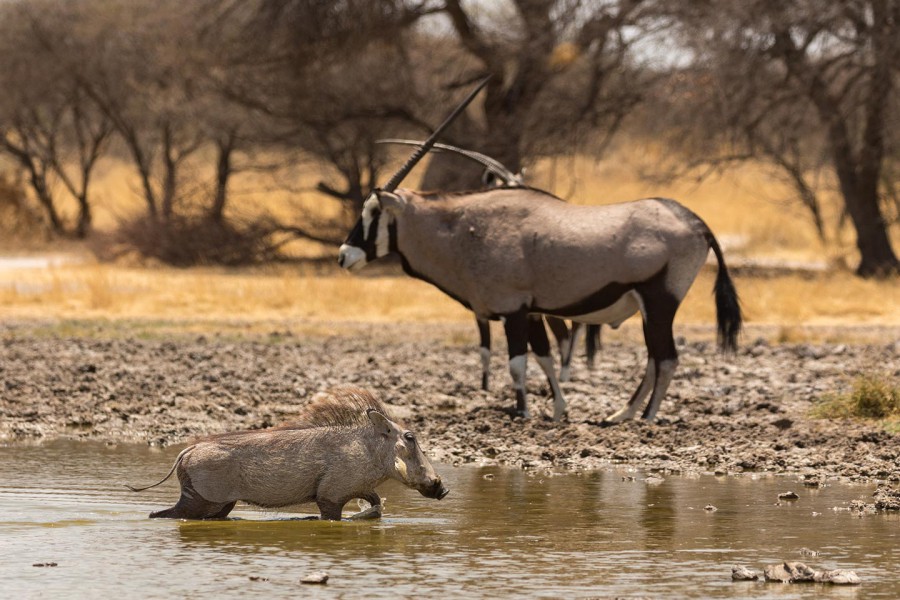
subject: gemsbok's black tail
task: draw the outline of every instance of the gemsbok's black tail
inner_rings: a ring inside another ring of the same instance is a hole
[[[729,275],[720,246],[711,231],[707,230],[707,240],[716,257],[718,264],[718,270],[714,286],[714,290],[717,318],[717,336],[719,348],[724,352],[735,352],[737,348],[737,340],[742,328],[743,318],[739,298],[732,280]]]

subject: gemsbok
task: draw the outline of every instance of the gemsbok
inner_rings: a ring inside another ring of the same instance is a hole
[[[675,313],[712,249],[719,265],[714,287],[719,348],[734,352],[742,322],[739,300],[716,238],[701,218],[674,200],[655,198],[601,206],[569,205],[545,191],[522,187],[502,187],[467,193],[425,195],[396,187],[434,143],[437,137],[486,83],[485,79],[382,187],[372,191],[365,201],[360,217],[339,251],[339,265],[352,271],[390,253],[397,253],[407,274],[431,283],[475,313],[478,318],[503,321],[509,349],[509,367],[516,393],[516,415],[529,417],[525,381],[527,347],[530,342],[549,381],[554,400],[554,420],[562,419],[567,408],[553,370],[548,339],[542,323],[527,318],[532,314],[549,315],[589,324],[608,324],[615,328],[640,311],[648,357],[643,378],[628,402],[605,420],[610,424],[633,418],[649,394],[642,418],[653,421],[679,362],[672,329]]]

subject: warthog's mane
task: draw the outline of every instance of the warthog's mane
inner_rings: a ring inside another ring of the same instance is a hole
[[[320,395],[302,409],[295,419],[277,426],[266,429],[237,431],[211,435],[196,441],[238,442],[244,435],[276,430],[293,430],[325,428],[348,428],[368,426],[370,422],[367,413],[367,409],[375,409],[391,420],[393,419],[382,403],[370,392],[361,388],[346,386],[332,389]]]
[[[321,395],[302,409],[300,413],[292,420],[276,428],[279,429],[301,429],[351,427],[370,424],[366,410],[373,409],[393,420],[382,402],[375,397],[371,392],[361,388],[347,386],[332,389]]]

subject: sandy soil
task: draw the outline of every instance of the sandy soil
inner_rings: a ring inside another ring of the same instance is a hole
[[[569,422],[555,425],[544,417],[553,411],[545,383],[532,360],[529,381],[534,419],[511,419],[505,411],[515,403],[504,360],[505,344],[498,340],[493,367],[493,390],[482,393],[474,324],[410,325],[341,324],[337,336],[273,331],[270,335],[228,336],[186,334],[144,339],[102,323],[89,335],[60,333],[63,329],[26,323],[0,324],[0,439],[20,441],[60,437],[175,445],[205,433],[269,426],[287,420],[317,392],[342,383],[372,388],[393,407],[396,416],[419,434],[434,459],[450,463],[474,462],[529,467],[597,468],[616,461],[671,472],[699,471],[725,473],[753,470],[794,473],[817,478],[836,476],[900,480],[900,437],[875,423],[811,419],[808,410],[821,396],[849,389],[853,376],[868,370],[900,378],[900,346],[895,332],[881,332],[880,341],[868,343],[773,344],[748,332],[736,357],[718,356],[706,331],[680,341],[681,365],[655,423],[635,421],[612,427],[598,427],[600,420],[620,406],[634,390],[644,363],[643,347],[634,335],[608,335],[597,368],[589,372],[580,356],[573,367],[573,381],[562,385],[569,404]]]

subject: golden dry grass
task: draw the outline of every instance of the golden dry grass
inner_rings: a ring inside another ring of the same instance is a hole
[[[404,276],[358,277],[346,274],[321,275],[291,267],[233,271],[210,269],[130,268],[97,264],[22,271],[0,271],[0,318],[105,319],[154,319],[274,321],[445,321],[456,322],[472,320],[472,314],[431,286]],[[749,324],[801,327],[812,325],[900,325],[900,292],[895,282],[861,280],[840,271],[810,279],[793,276],[766,278],[735,278]],[[677,317],[680,324],[713,324],[715,316],[712,298],[713,270],[704,270],[691,290]]]
[[[183,270],[160,267],[142,268],[94,263],[89,259],[83,264],[28,270],[0,270],[0,319],[163,319],[208,322],[228,320],[325,322],[336,320],[367,321],[469,321],[472,315],[430,285],[400,275],[360,278],[336,271],[322,276],[311,269],[286,266],[238,270],[199,268]],[[740,258],[819,261],[849,254],[845,231],[839,244],[823,247],[802,210],[783,201],[790,193],[761,167],[747,166],[730,170],[726,176],[701,182],[654,185],[634,176],[655,155],[636,151],[599,162],[583,158],[541,162],[530,175],[533,182],[574,202],[589,203],[612,202],[654,195],[675,197],[704,217],[724,245],[729,262],[736,265]],[[900,325],[900,292],[895,281],[863,281],[839,269],[815,276],[737,277],[737,284],[750,325],[775,325],[786,339],[808,325]],[[246,215],[267,211],[293,220],[304,214],[333,215],[339,210],[335,203],[309,191],[271,192],[275,182],[267,176],[253,173],[236,180],[232,210]],[[100,230],[113,228],[120,219],[143,209],[134,195],[134,177],[122,163],[108,163],[97,178],[97,225]],[[704,269],[678,315],[678,323],[712,325],[715,316],[711,294],[714,271]],[[319,174],[306,170],[285,175],[296,190],[310,190]],[[332,255],[335,250],[310,244],[296,244],[293,254]],[[828,218],[834,220],[835,206],[828,205]]]

